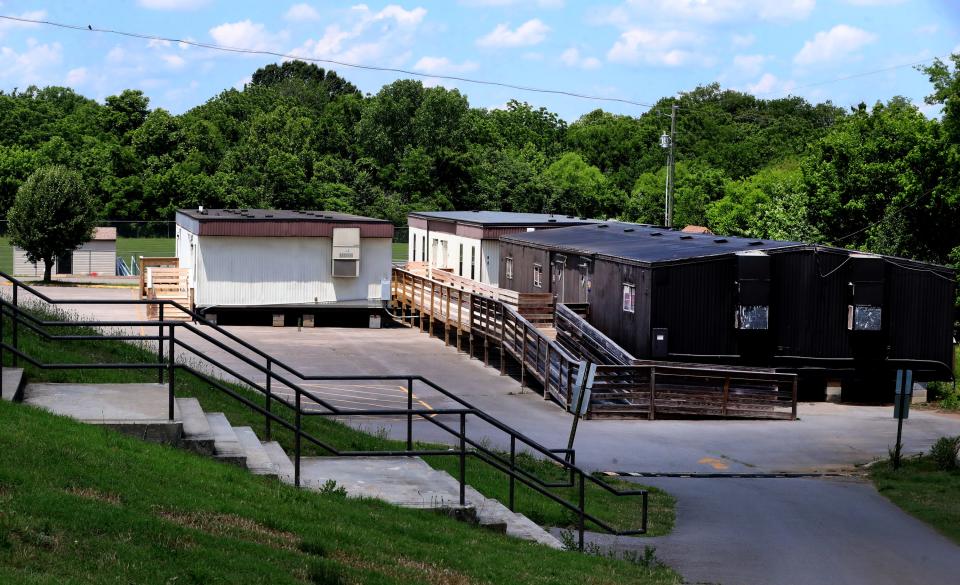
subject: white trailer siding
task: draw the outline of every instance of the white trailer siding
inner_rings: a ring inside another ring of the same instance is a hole
[[[191,278],[194,282],[196,305],[200,307],[229,306],[254,306],[284,304],[329,303],[348,301],[380,300],[382,292],[382,281],[390,278],[392,247],[390,238],[361,238],[360,277],[336,278],[332,276],[332,237],[255,237],[195,236],[192,257],[186,229],[178,233],[178,255],[180,266],[193,268]]]
[[[495,240],[481,240],[445,232],[433,231],[410,227],[408,239],[408,261],[428,261],[432,267],[451,270],[454,274],[496,286],[498,281],[499,257],[499,242]]]
[[[481,250],[483,269],[483,282],[490,285],[499,287],[499,261],[500,251],[499,240],[492,240],[486,239],[481,241]]]

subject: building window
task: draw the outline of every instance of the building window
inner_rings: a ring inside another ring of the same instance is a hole
[[[471,279],[475,279],[476,252],[476,248],[471,246],[470,276]]]
[[[764,305],[739,305],[737,313],[736,324],[737,328],[743,330],[767,330],[769,326],[769,307]]]
[[[881,331],[882,327],[882,307],[861,305],[850,305],[848,308],[848,329],[852,331]]]
[[[533,278],[534,286],[538,288],[542,288],[542,273],[543,269],[541,264],[534,264],[533,271]]]
[[[412,261],[416,261],[417,253],[417,237],[414,235],[412,239]]]
[[[426,261],[426,237],[425,235],[421,237],[421,261],[424,262]]]
[[[505,260],[505,275],[506,279],[513,280],[513,261],[512,257],[507,257]]]
[[[460,242],[459,249],[458,275],[463,276],[464,249],[464,244]]]
[[[635,309],[635,284],[625,283],[623,285],[623,311],[625,312],[634,313]]]

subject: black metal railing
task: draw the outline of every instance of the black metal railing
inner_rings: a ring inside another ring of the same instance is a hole
[[[270,440],[275,424],[294,434],[294,484],[300,486],[302,443],[307,441],[333,456],[346,457],[377,456],[438,456],[459,458],[459,503],[465,505],[466,457],[472,457],[505,474],[509,483],[508,508],[514,511],[517,482],[576,514],[579,546],[582,551],[587,521],[613,535],[634,535],[647,533],[648,507],[648,490],[618,490],[577,465],[574,449],[551,449],[530,438],[423,376],[410,374],[326,376],[305,374],[172,300],[137,299],[121,300],[87,299],[54,299],[0,271],[0,276],[12,284],[11,299],[0,298],[0,364],[6,351],[11,353],[14,366],[21,360],[41,369],[92,369],[157,370],[160,383],[166,382],[168,395],[168,419],[174,420],[175,381],[177,370],[190,373],[263,417],[265,438]],[[21,325],[46,341],[131,341],[157,343],[157,361],[152,363],[44,363],[24,352],[18,343]],[[303,428],[303,418],[309,416],[346,418],[350,417],[401,416],[406,418],[405,448],[400,450],[340,450],[311,434]],[[407,408],[377,409],[342,409],[307,390],[291,378],[304,382],[325,381],[405,381],[407,389]],[[160,321],[119,320],[115,321],[41,319],[20,305],[21,290],[50,305],[157,305]],[[641,528],[619,530],[586,511],[586,486],[589,482],[616,496],[640,496],[642,508]],[[456,441],[456,449],[414,449],[413,419],[425,420],[448,434]],[[566,480],[560,482],[547,481],[517,465],[518,445],[559,466]],[[264,376],[265,383],[261,384],[176,334],[177,328],[188,332],[226,353]],[[175,359],[177,347],[195,356],[201,363],[231,377],[262,395],[263,403],[252,401],[223,380]],[[506,435],[510,446],[508,454],[489,448],[485,439],[471,437],[466,430],[469,416]],[[417,381],[458,405],[453,408],[413,408],[413,390]],[[49,328],[94,328],[157,327],[156,335],[107,334],[102,332],[60,334],[50,333]],[[164,305],[188,314],[195,321],[162,321]],[[576,487],[578,496],[575,504],[549,490]],[[278,383],[293,394],[293,402],[275,390]],[[281,407],[293,415],[293,422],[275,412],[275,407]],[[4,335],[5,322],[10,319],[10,344]],[[456,427],[444,422],[441,417],[456,417]],[[211,332],[244,349],[246,353],[215,337]]]

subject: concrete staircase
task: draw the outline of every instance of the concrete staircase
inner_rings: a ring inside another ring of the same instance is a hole
[[[233,427],[223,413],[205,413],[196,398],[179,398],[175,400],[174,421],[167,420],[167,386],[158,384],[26,384],[23,394],[23,402],[92,424],[100,424],[148,440],[176,444],[197,453],[246,468],[253,474],[277,477],[281,482],[294,483],[294,465],[290,457],[277,442],[260,440],[251,427]],[[451,515],[512,536],[536,542],[552,548],[562,548],[560,541],[523,515],[512,512],[498,501],[485,497],[471,487],[466,486],[466,505],[459,506],[459,482],[446,472],[433,469],[418,457],[366,457],[362,458],[302,457],[301,462],[301,486],[307,489],[320,490],[333,486],[345,489],[348,497],[376,498],[402,507],[443,510]],[[22,371],[3,369],[3,398],[9,400],[15,388],[22,384]]]

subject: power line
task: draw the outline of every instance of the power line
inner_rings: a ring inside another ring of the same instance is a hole
[[[100,28],[89,25],[78,25],[6,15],[0,15],[0,19],[24,23],[44,25],[84,32],[103,33],[139,39],[181,44],[218,51],[234,53],[260,55],[318,63],[331,64],[356,69],[389,72],[425,78],[457,81],[474,84],[500,87],[527,92],[558,95],[588,100],[620,103],[650,109],[655,105],[621,98],[597,96],[564,90],[542,88],[449,75],[428,74],[407,69],[350,63],[331,59],[316,58],[265,50],[230,47],[186,39]]]

